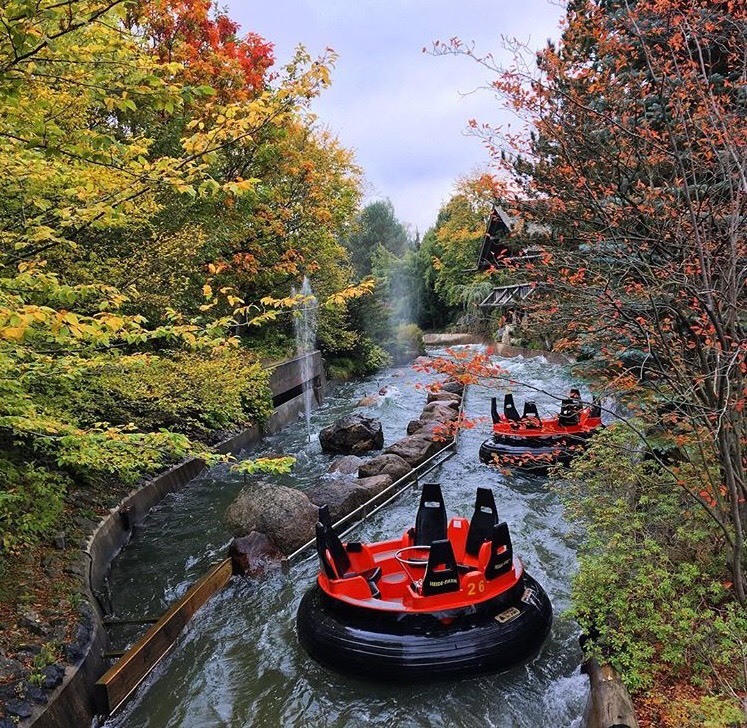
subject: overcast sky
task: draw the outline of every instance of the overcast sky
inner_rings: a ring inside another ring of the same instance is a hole
[[[563,10],[546,0],[279,0],[259,2],[227,0],[230,16],[241,23],[243,31],[255,31],[275,44],[277,63],[282,66],[300,42],[315,56],[331,46],[339,55],[331,86],[314,105],[315,112],[346,146],[353,149],[367,179],[366,200],[390,198],[398,218],[423,232],[434,223],[439,207],[451,196],[456,179],[487,163],[487,155],[479,140],[464,134],[469,118],[495,123],[511,120],[488,91],[475,91],[490,80],[486,72],[470,59],[459,57],[435,57],[422,53],[422,47],[456,36],[500,58],[500,35],[516,37],[538,47],[558,35],[557,24]]]

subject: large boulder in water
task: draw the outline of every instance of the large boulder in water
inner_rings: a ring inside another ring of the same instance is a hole
[[[284,554],[290,554],[313,537],[318,515],[317,509],[302,491],[280,485],[265,483],[260,481],[244,487],[226,511],[226,520],[234,536],[244,536],[254,531],[266,534]]]
[[[437,442],[427,437],[419,435],[413,435],[399,440],[385,450],[385,453],[391,453],[399,456],[414,468],[423,463],[442,449],[446,444],[442,442]]]
[[[461,396],[464,390],[464,385],[454,380],[449,380],[442,384],[441,391],[459,394]]]
[[[359,415],[349,415],[342,418],[331,425],[321,430],[319,436],[320,445],[325,452],[356,455],[372,450],[378,450],[383,447],[384,439],[383,432],[380,420]]]
[[[310,501],[319,507],[327,505],[329,509],[331,520],[335,522],[351,512],[387,488],[393,482],[391,477],[386,475],[379,476],[350,481],[338,481],[320,484],[310,489],[307,493]]]
[[[318,507],[328,505],[331,520],[335,522],[361,505],[368,499],[366,491],[356,486],[357,480],[338,480],[331,482],[323,483],[313,487],[306,492],[311,502]]]
[[[461,402],[461,396],[455,393],[441,390],[434,392],[429,392],[427,396],[427,403],[436,402],[442,402],[446,403],[455,402],[458,409]]]
[[[424,407],[419,419],[423,421],[434,421],[443,423],[455,420],[458,416],[458,407],[455,409],[447,404],[439,402],[433,402],[428,404]]]
[[[451,436],[447,437],[445,433],[445,428],[444,423],[437,421],[412,420],[408,423],[407,430],[407,435],[417,435],[431,439],[436,439],[445,444],[453,439]]]
[[[266,534],[253,531],[246,536],[234,538],[229,545],[229,555],[231,559],[234,573],[252,577],[259,577],[272,570],[279,567],[283,554],[274,543]]]
[[[398,455],[387,453],[372,458],[362,463],[358,471],[360,479],[383,474],[389,475],[393,482],[398,480],[412,471],[412,466]]]
[[[374,476],[361,478],[354,482],[356,487],[365,491],[367,495],[367,499],[370,499],[381,493],[393,483],[391,476],[384,474]]]
[[[363,464],[364,460],[354,455],[349,455],[336,459],[330,466],[327,472],[332,475],[337,476],[348,476],[357,474],[360,466]]]

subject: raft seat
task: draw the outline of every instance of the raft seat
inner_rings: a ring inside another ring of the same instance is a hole
[[[375,599],[381,596],[376,582],[382,577],[382,570],[381,566],[374,565],[370,553],[358,542],[349,543],[347,547],[343,545],[332,526],[328,507],[324,505],[319,510],[319,520],[316,525],[316,547],[321,566],[327,577],[332,580],[345,580],[360,577],[367,583],[371,593]],[[357,569],[352,566],[351,553],[356,561]]]
[[[452,547],[448,539],[436,540],[431,544],[428,562],[422,581],[420,589],[422,596],[428,596],[458,591],[460,587],[460,579],[456,561]]]
[[[435,541],[447,539],[447,518],[445,504],[439,483],[424,483],[422,487],[421,499],[417,512],[413,537],[415,546],[429,546]]]

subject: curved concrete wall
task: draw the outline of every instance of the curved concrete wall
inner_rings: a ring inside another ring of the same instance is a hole
[[[129,540],[134,525],[142,521],[152,507],[158,503],[168,494],[182,488],[205,469],[205,463],[201,460],[193,458],[176,465],[145,483],[122,500],[99,524],[89,539],[85,551],[89,565],[86,592],[92,608],[90,638],[82,660],[74,666],[68,666],[64,680],[51,696],[48,705],[26,723],[37,728],[67,728],[88,726],[100,710],[95,701],[94,684],[109,666],[102,653],[110,646],[104,623],[100,600],[112,561]],[[270,384],[274,398],[282,398],[285,393],[298,391],[305,384],[300,376],[302,359],[308,359],[309,383],[315,393],[311,403],[315,406],[321,403],[326,387],[326,381],[320,352],[315,352],[278,364],[271,373]],[[253,426],[222,442],[215,447],[218,452],[236,454],[262,437],[263,432],[273,433],[295,420],[304,408],[304,394],[297,394],[276,407],[262,431],[258,426]]]

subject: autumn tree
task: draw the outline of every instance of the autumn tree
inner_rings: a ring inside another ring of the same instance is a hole
[[[710,557],[727,559],[730,573],[723,576],[739,602],[747,603],[745,532],[747,525],[745,386],[745,304],[747,128],[744,124],[747,34],[747,10],[742,3],[668,0],[576,0],[568,5],[561,42],[548,45],[535,56],[518,56],[512,68],[499,68],[490,56],[476,59],[496,73],[493,85],[501,101],[522,118],[525,125],[521,134],[473,122],[472,129],[486,140],[496,165],[517,188],[510,207],[519,215],[552,226],[545,262],[532,272],[546,283],[534,314],[537,323],[554,329],[557,346],[583,355],[587,375],[628,404],[639,419],[638,442],[657,462],[669,488],[682,494],[690,507],[699,507],[711,522]],[[446,52],[471,52],[457,41],[446,46]]]
[[[210,86],[223,101],[241,101],[257,95],[266,83],[266,73],[273,63],[272,45],[255,33],[239,34],[239,25],[234,21],[211,0],[148,0],[140,2],[130,11],[129,24],[139,27],[161,64],[178,63],[177,77],[186,84]]]
[[[307,104],[329,83],[329,58],[312,59],[301,50],[270,86],[262,81],[270,58],[257,61],[256,83],[243,76],[234,98],[227,83],[217,95],[210,84],[217,81],[182,46],[195,41],[195,34],[176,33],[171,48],[181,61],[162,59],[141,25],[133,27],[124,3],[73,2],[41,9],[20,0],[4,4],[0,48],[0,406],[0,473],[8,488],[0,499],[0,522],[6,547],[39,537],[61,506],[65,482],[56,471],[73,473],[82,483],[114,477],[125,482],[189,451],[204,452],[187,434],[263,416],[268,398],[261,370],[251,355],[233,356],[237,329],[262,312],[251,296],[268,291],[269,282],[243,287],[239,278],[210,287],[225,253],[236,249],[248,229],[219,217],[248,203],[254,230],[273,219],[288,226],[263,239],[262,273],[278,265],[297,265],[294,277],[317,264],[329,274],[328,294],[339,296],[351,278],[335,266],[346,257],[335,236],[357,203],[356,177],[347,152],[312,128]],[[179,381],[201,399],[202,414],[189,425],[176,409],[170,423],[156,413],[167,406],[154,395],[150,416],[104,405],[114,390],[125,400],[133,389],[119,386],[117,377],[153,378],[134,408],[174,379],[175,366],[181,374]],[[352,172],[339,189],[317,181],[335,176],[337,168]],[[209,387],[235,392],[222,403],[210,398]],[[227,34],[217,46],[227,52],[231,42]],[[287,270],[278,290],[286,297]],[[40,503],[55,507],[44,517]],[[209,38],[215,28],[200,26]],[[279,238],[287,244],[275,255]],[[79,387],[91,396],[80,401]]]

